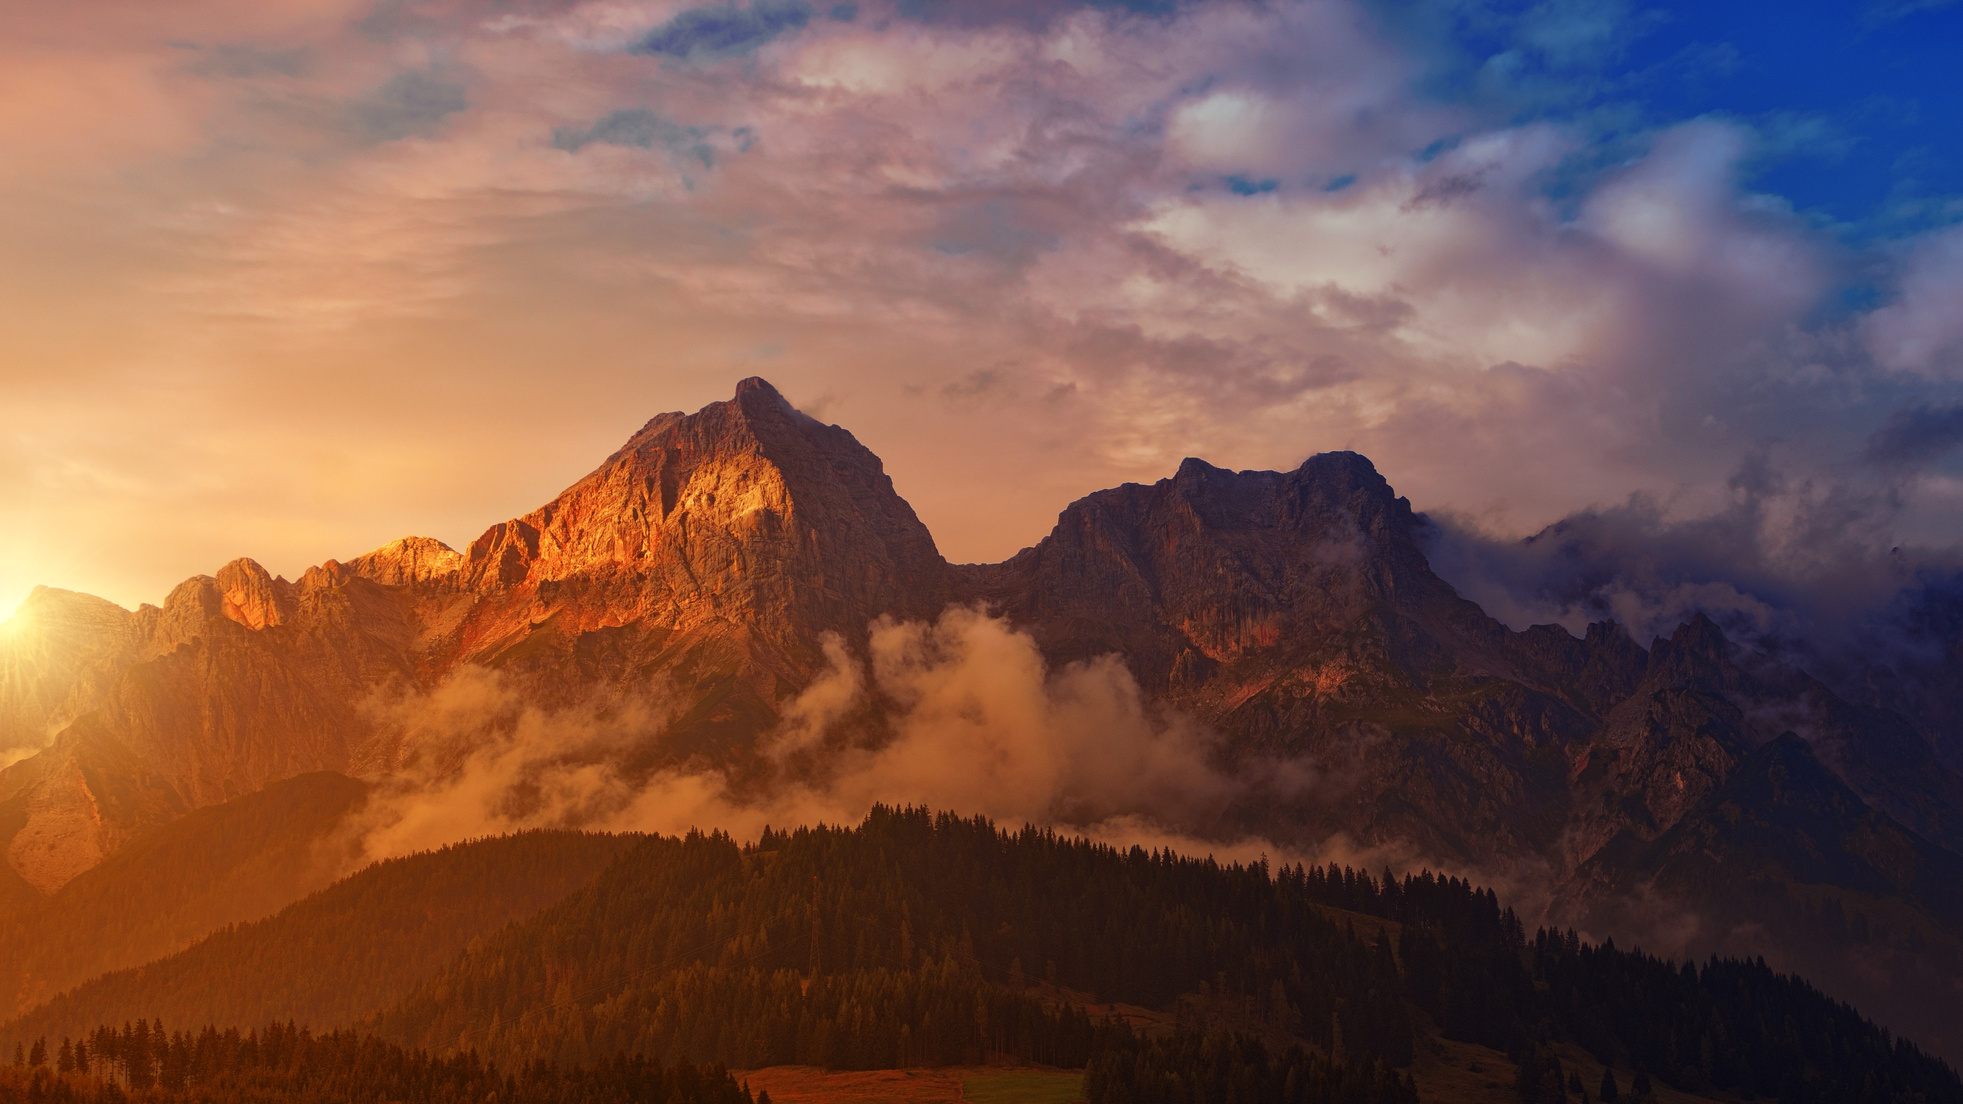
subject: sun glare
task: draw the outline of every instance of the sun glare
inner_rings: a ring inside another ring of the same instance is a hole
[[[24,603],[26,594],[0,593],[0,611],[4,611],[5,619],[0,621],[0,642],[13,638],[25,627],[27,618],[20,612],[20,606]]]

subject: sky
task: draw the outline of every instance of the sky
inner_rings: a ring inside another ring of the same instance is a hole
[[[1228,467],[1291,468],[1319,450],[1355,448],[1460,542],[1439,563],[1510,621],[1546,612],[1506,601],[1489,553],[1564,520],[1603,537],[1727,548],[1709,570],[1819,586],[1896,562],[1954,559],[1963,522],[1963,80],[1963,4],[1918,0],[1818,4],[1283,0],[999,0],[450,2],[351,0],[10,3],[0,64],[0,614],[41,583],[137,604],[243,554],[286,576],[415,533],[459,544],[550,499],[659,411],[698,409],[754,374],[869,445],[954,561],[998,560],[1041,538],[1067,502],[1106,485],[1167,477],[1188,454]]]

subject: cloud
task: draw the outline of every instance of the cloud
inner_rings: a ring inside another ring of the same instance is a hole
[[[619,771],[622,759],[660,733],[672,716],[672,706],[658,687],[615,698],[597,695],[563,708],[546,709],[494,671],[479,667],[460,667],[430,692],[385,694],[368,703],[367,711],[390,748],[390,769],[376,781],[369,802],[348,828],[361,842],[360,853],[373,860],[438,847],[477,836],[530,829],[599,826],[633,798],[629,780]]]
[[[1889,469],[1913,469],[1925,466],[1941,458],[1963,442],[1963,403],[1937,407],[1923,401],[1915,401],[1896,411],[1868,439],[1863,456],[1871,463]]]
[[[1963,743],[1956,738],[1963,711],[1958,674],[1963,645],[1963,553],[1953,545],[1897,544],[1899,522],[1928,462],[1963,439],[1963,419],[1952,409],[1910,405],[1870,437],[1869,454],[1877,479],[1816,480],[1795,473],[1776,451],[1758,453],[1733,474],[1730,502],[1711,512],[1679,512],[1654,497],[1638,495],[1618,506],[1581,511],[1522,541],[1497,539],[1460,519],[1440,516],[1429,553],[1434,568],[1463,594],[1515,629],[1553,622],[1580,636],[1590,622],[1614,619],[1640,643],[1662,637],[1699,612],[1715,619],[1731,640],[1804,670],[1852,702],[1895,711],[1917,726],[1946,763],[1963,762]]]
[[[661,148],[674,155],[687,157],[706,167],[714,167],[717,149],[711,140],[721,128],[689,126],[672,121],[645,109],[622,109],[609,113],[585,128],[562,126],[554,129],[552,143],[555,148],[575,153],[593,143],[646,149]],[[738,133],[739,142],[746,136]]]
[[[899,0],[895,10],[905,17],[926,22],[965,27],[978,27],[999,24],[1015,24],[1031,28],[1041,28],[1055,20],[1067,18],[1076,11],[1090,9],[1161,18],[1175,13],[1190,0]]]
[[[814,8],[802,0],[754,0],[746,9],[731,5],[686,9],[648,34],[634,49],[638,52],[701,62],[746,55],[779,38],[804,28],[811,20]]]
[[[443,79],[428,71],[410,70],[394,76],[368,96],[350,107],[350,116],[358,130],[370,140],[383,142],[412,137],[428,138],[438,134],[448,116],[467,110],[470,104],[463,84]]]
[[[1892,371],[1945,380],[1963,379],[1963,227],[1953,227],[1931,236],[1908,249],[1900,269],[1894,300],[1862,318],[1861,327],[1868,349],[1880,365]]]
[[[1620,505],[1577,512],[1522,541],[1493,539],[1449,516],[1441,516],[1431,552],[1434,567],[1463,593],[1518,629],[1534,623],[1560,623],[1578,634],[1593,620],[1617,619],[1639,642],[1665,635],[1699,611],[1714,617],[1734,638],[1777,650],[1782,640],[1829,639],[1852,618],[1890,600],[1907,580],[1910,560],[1888,538],[1901,501],[1884,485],[1816,482],[1794,476],[1773,453],[1761,452],[1749,458],[1731,477],[1729,502],[1709,513],[1682,513],[1652,495],[1634,495]],[[1922,553],[1934,564],[1941,555]]]
[[[674,832],[711,825],[753,835],[765,824],[855,821],[876,802],[912,804],[1073,828],[1233,843],[1219,826],[1229,804],[1250,794],[1299,799],[1312,780],[1301,766],[1231,777],[1212,766],[1213,736],[1190,719],[1149,704],[1121,661],[1110,655],[1052,670],[1030,636],[979,610],[955,606],[933,623],[883,620],[872,625],[867,653],[855,656],[835,634],[822,642],[829,667],[783,708],[781,724],[760,745],[762,772],[693,762],[648,769],[633,765],[658,755],[674,702],[659,686],[606,695],[553,710],[537,706],[499,674],[480,668],[462,668],[433,690],[378,698],[369,709],[399,765],[377,782],[371,802],[351,828],[370,859],[438,846],[473,836],[543,826]]]

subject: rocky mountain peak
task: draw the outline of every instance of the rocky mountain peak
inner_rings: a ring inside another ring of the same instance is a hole
[[[1352,452],[1312,455],[1293,471],[1233,471],[1187,457],[1172,477],[1151,485],[1129,484],[1087,496],[1066,508],[1049,537],[1000,566],[975,569],[986,594],[1019,622],[1034,624],[1039,641],[1058,655],[1074,659],[1113,650],[1127,657],[1144,686],[1156,690],[1176,682],[1194,686],[1234,663],[1287,654],[1299,657],[1344,633],[1372,611],[1405,610],[1483,650],[1503,631],[1432,573],[1417,540],[1422,522],[1366,459]]]
[[[408,586],[429,584],[456,574],[464,563],[464,556],[435,538],[412,536],[399,539],[349,561],[345,567],[355,575],[386,585]]]
[[[292,587],[282,579],[275,580],[259,563],[248,558],[239,558],[221,568],[214,580],[219,596],[222,615],[256,631],[275,626],[290,619],[292,611]]]
[[[537,511],[489,529],[463,552],[458,578],[462,586],[489,594],[531,595],[547,606],[525,614],[534,621],[557,609],[570,610],[581,625],[651,621],[685,631],[718,619],[772,625],[771,634],[792,633],[800,625],[859,631],[880,612],[932,614],[943,596],[945,565],[924,525],[895,491],[879,460],[844,429],[822,423],[797,410],[767,381],[752,377],[739,383],[732,397],[689,414],[665,413],[650,420],[593,472]],[[437,564],[442,557],[426,548],[416,554]]]
[[[1700,611],[1680,626],[1667,638],[1657,638],[1651,645],[1646,681],[1654,685],[1696,686],[1719,692],[1729,688],[1738,680],[1739,673],[1731,661],[1731,645],[1721,627]]]

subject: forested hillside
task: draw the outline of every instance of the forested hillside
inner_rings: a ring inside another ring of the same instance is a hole
[[[540,831],[472,842],[377,864],[260,921],[223,930],[180,953],[145,966],[109,974],[58,997],[0,1030],[5,1038],[73,1035],[99,1022],[120,1022],[135,1017],[163,1017],[171,1022],[249,1026],[279,1019],[326,1027],[348,1024],[394,1001],[476,939],[554,903],[587,882],[640,840],[636,836]]]
[[[407,1044],[440,1048],[466,1041],[502,1058],[583,1061],[619,1050],[752,1066],[789,1062],[867,1068],[899,1057],[928,1062],[978,1061],[992,1053],[1081,1065],[1089,1030],[1055,1002],[1044,1012],[1039,982],[1152,1008],[1203,987],[1273,1005],[1311,1040],[1325,1044],[1338,1023],[1353,1054],[1409,1061],[1412,1030],[1388,946],[1370,947],[1324,916],[1303,892],[1278,892],[1266,872],[1135,850],[1128,853],[1034,829],[1001,834],[987,821],[878,809],[858,829],[815,828],[768,835],[747,850],[721,836],[651,839],[585,889],[530,922],[473,949],[374,1022],[379,1033]]]
[[[166,1032],[163,1025],[139,1021],[123,1028],[99,1027],[53,1055],[40,1052],[34,1065],[0,1069],[0,1104],[207,1104],[212,1101],[253,1104],[486,1104],[754,1104],[751,1095],[722,1068],[699,1069],[687,1063],[665,1066],[635,1058],[617,1057],[584,1069],[562,1069],[536,1064],[506,1074],[472,1055],[436,1056],[404,1050],[371,1037],[347,1033],[315,1034],[291,1024],[274,1024],[262,1031],[218,1030],[208,1026],[197,1032]]]
[[[367,794],[364,784],[339,774],[319,772],[288,779],[235,801],[200,809],[132,840],[108,859],[69,882],[50,897],[32,902],[2,921],[8,937],[0,940],[0,1016],[9,1018],[88,978],[169,955],[223,926],[260,919],[330,883],[346,871],[343,857],[322,850],[330,831]]]
[[[474,947],[372,1023],[382,1036],[435,1050],[471,1046],[508,1061],[585,1062],[620,1052],[749,1066],[794,1063],[850,1068],[1011,1058],[1075,1065],[1095,1056],[1100,1036],[1067,992],[1163,1010],[1196,993],[1255,1028],[1361,1064],[1406,1065],[1427,1022],[1452,1038],[1504,1049],[1529,1066],[1549,1042],[1576,1042],[1615,1068],[1642,1069],[1671,1085],[1813,1101],[1875,1086],[1885,1100],[1905,1092],[1933,1100],[1963,1098],[1955,1072],[1806,985],[1755,963],[1717,961],[1691,968],[1545,931],[1530,937],[1490,891],[1427,875],[1377,879],[1348,870],[1228,865],[1138,849],[1123,851],[1030,828],[1003,833],[984,820],[879,808],[860,826],[769,833],[749,848],[719,836],[650,839],[584,889],[530,921]],[[1332,906],[1398,921],[1400,935],[1366,940],[1326,911]]]
[[[354,1025],[398,1045],[436,1054],[482,1053],[505,1069],[596,1067],[623,1055],[745,1068],[793,1064],[856,1069],[1026,1061],[1091,1070],[1096,1104],[1409,1104],[1414,1084],[1404,1072],[1429,1032],[1509,1053],[1525,1101],[1569,1099],[1557,1047],[1581,1047],[1629,1083],[1798,1104],[1844,1100],[1963,1101],[1957,1073],[1806,984],[1751,960],[1679,964],[1545,930],[1529,935],[1491,891],[1426,873],[1399,879],[1336,868],[1246,866],[1101,845],[1029,827],[1006,833],[985,820],[879,807],[858,827],[770,832],[748,847],[717,834],[629,839],[534,832],[379,865],[264,922],[220,934],[179,957],[101,980],[0,1031],[0,1045],[61,1045],[89,1024],[144,1018],[240,1025],[297,1017],[322,1029]],[[1107,1014],[1114,1004],[1154,1011],[1156,1025],[1138,1031]]]

